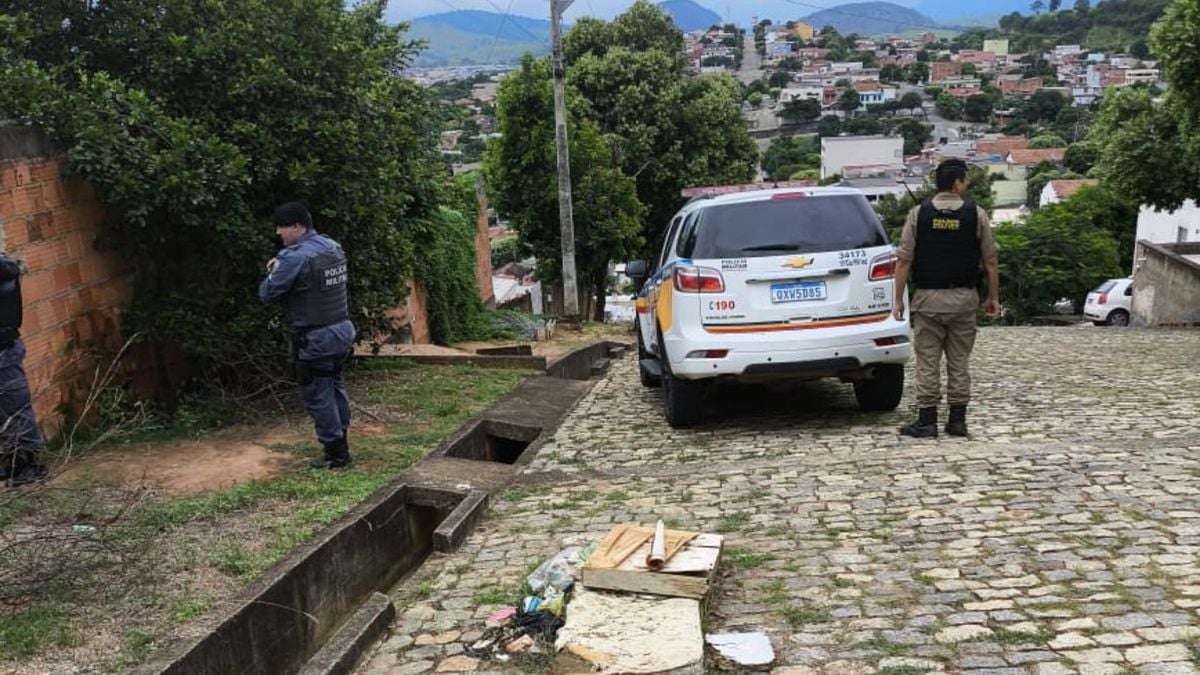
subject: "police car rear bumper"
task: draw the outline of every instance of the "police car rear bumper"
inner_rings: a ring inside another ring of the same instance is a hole
[[[903,364],[913,355],[908,322],[889,319],[876,324],[800,331],[792,334],[773,332],[715,335],[702,330],[664,336],[672,374],[683,379],[701,379],[725,376],[821,377],[838,375],[872,365],[888,363]]]

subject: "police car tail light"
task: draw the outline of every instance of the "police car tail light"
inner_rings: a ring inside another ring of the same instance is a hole
[[[725,289],[723,278],[718,270],[700,267],[683,266],[676,268],[674,275],[674,284],[677,291],[692,293],[723,293]]]
[[[889,253],[876,257],[871,263],[869,277],[869,281],[880,281],[894,278],[898,258],[893,254]]]
[[[1105,292],[1098,297],[1097,304],[1102,305],[1107,304],[1108,294],[1109,293]]]
[[[724,359],[728,354],[729,350],[725,349],[719,350],[697,350],[688,353],[686,358],[707,359]]]

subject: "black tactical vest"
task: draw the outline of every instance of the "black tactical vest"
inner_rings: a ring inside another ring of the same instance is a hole
[[[20,283],[20,267],[17,261],[6,256],[0,255],[0,349],[8,349],[19,335],[19,329],[22,325],[23,317],[22,297]]]
[[[332,248],[308,254],[306,261],[307,268],[300,276],[286,297],[286,307],[291,324],[297,331],[305,331],[337,323],[349,319],[347,290],[348,280],[347,259],[341,247],[334,244]]]
[[[929,199],[921,204],[916,227],[916,247],[912,276],[915,286],[924,289],[974,288],[978,285],[981,256],[978,234],[978,212],[975,204],[967,200],[959,210],[942,210],[935,207]]]

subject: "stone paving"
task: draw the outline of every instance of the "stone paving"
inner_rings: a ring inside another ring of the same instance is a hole
[[[712,423],[694,430],[670,430],[661,414],[661,391],[640,388],[631,356],[617,363],[573,411],[515,488],[496,501],[488,518],[457,553],[436,556],[394,592],[399,618],[361,673],[522,672],[514,664],[477,663],[462,651],[482,634],[484,618],[499,605],[512,603],[526,574],[565,545],[592,542],[616,522],[666,520],[671,526],[726,534],[726,561],[706,620],[709,632],[766,631],[777,653],[774,673],[834,675],[970,672],[989,675],[1029,674],[1194,673],[1200,663],[1200,370],[1200,332],[1079,328],[984,329],[975,353],[971,440],[913,441],[895,433],[911,412],[876,415],[857,413],[849,385],[825,381],[791,388],[724,387],[710,399]]]

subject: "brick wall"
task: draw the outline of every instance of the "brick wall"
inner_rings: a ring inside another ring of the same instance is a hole
[[[123,342],[118,330],[120,309],[132,296],[132,279],[129,269],[115,254],[97,251],[94,244],[105,215],[91,187],[81,180],[63,178],[64,158],[39,135],[24,127],[0,127],[0,249],[24,262],[27,270],[22,282],[24,317],[22,336],[28,351],[25,364],[34,398],[34,407],[44,431],[51,434],[62,424],[61,407],[86,395],[95,367],[87,358],[93,349],[115,354]]]
[[[477,231],[475,241],[476,265],[476,277],[480,293],[480,299],[487,307],[495,307],[496,301],[492,280],[493,272],[490,256],[491,252],[488,225],[488,203],[482,174],[478,174],[476,188],[478,204],[477,213]]]

